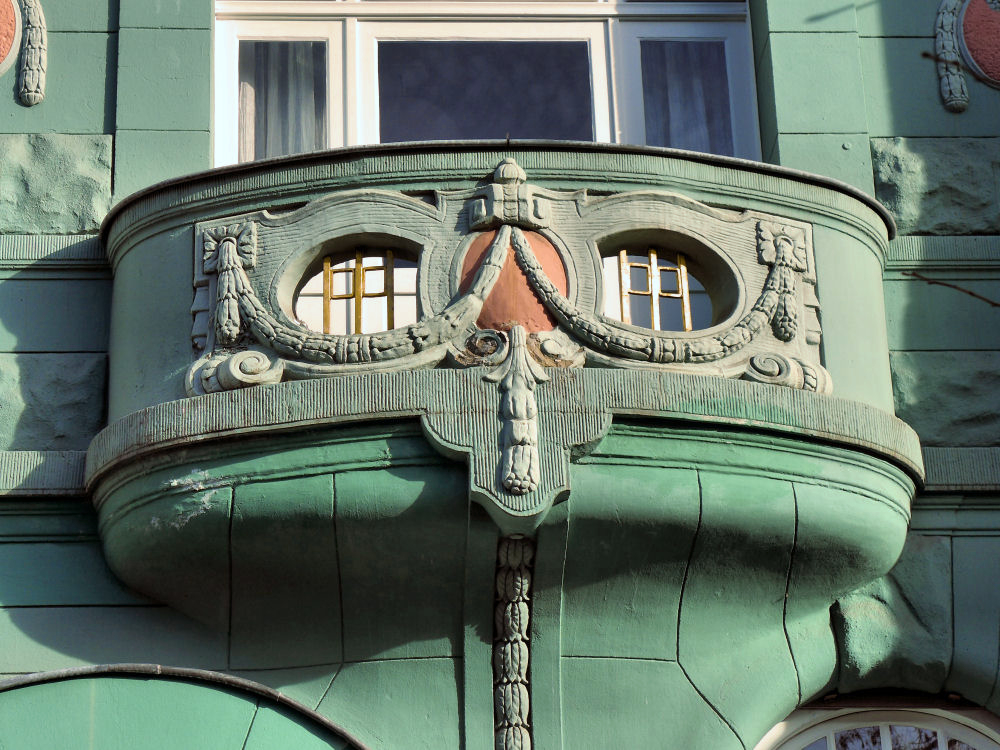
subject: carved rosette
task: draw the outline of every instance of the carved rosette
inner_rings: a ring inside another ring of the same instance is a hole
[[[530,653],[530,612],[534,545],[531,540],[521,537],[504,537],[499,542],[497,560],[493,659],[495,738],[495,750],[531,750],[530,697],[529,671]]]

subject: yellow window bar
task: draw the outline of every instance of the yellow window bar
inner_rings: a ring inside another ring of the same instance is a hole
[[[631,323],[631,296],[649,297],[650,315],[653,329],[660,330],[661,326],[659,301],[661,297],[679,299],[681,303],[682,323],[684,331],[691,331],[693,327],[691,317],[690,296],[686,258],[678,252],[676,265],[658,259],[658,249],[650,247],[647,252],[647,262],[638,262],[629,260],[627,249],[620,249],[619,254],[619,279],[621,320],[626,323]],[[645,270],[646,289],[631,289],[632,268]],[[661,276],[663,271],[671,272],[675,275],[677,291],[662,291]]]
[[[363,266],[365,251],[358,248],[355,252],[353,267],[333,268],[330,256],[323,257],[323,333],[331,333],[330,303],[335,300],[352,300],[354,309],[353,328],[348,333],[362,333],[362,299],[386,297],[386,307],[387,329],[394,329],[394,266],[392,250],[379,251],[377,254],[382,256],[382,266]],[[383,270],[383,287],[381,292],[370,292],[366,290],[367,273]],[[348,292],[333,294],[333,278],[335,274],[350,275],[350,288]],[[369,251],[368,255],[374,254]]]

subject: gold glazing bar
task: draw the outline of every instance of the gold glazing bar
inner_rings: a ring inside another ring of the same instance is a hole
[[[677,265],[679,280],[679,288],[682,305],[682,319],[684,331],[691,331],[693,327],[691,313],[690,297],[686,259],[682,254],[677,253]]]
[[[364,280],[363,257],[361,250],[356,250],[355,255],[355,264],[352,277],[352,287],[354,307],[354,329],[350,333],[360,333],[362,328],[362,300],[364,296]]]
[[[649,263],[646,268],[647,274],[647,284],[650,294],[651,326],[653,330],[660,330],[659,300],[661,287],[660,280],[660,272],[656,248],[650,247],[648,250],[648,257]]]
[[[630,304],[629,298],[630,288],[630,272],[628,260],[627,250],[621,249],[619,252],[619,280],[621,319],[625,323],[631,323]]]
[[[385,250],[384,269],[383,288],[386,298],[387,329],[391,330],[395,327],[394,322],[394,258],[392,249]]]
[[[331,302],[332,284],[331,264],[329,256],[325,256],[323,260],[323,330],[325,334],[331,333],[330,306]]]

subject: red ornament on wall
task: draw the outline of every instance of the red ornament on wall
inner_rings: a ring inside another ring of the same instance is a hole
[[[0,74],[6,72],[13,64],[18,57],[21,33],[21,20],[18,0],[0,0]]]
[[[1000,87],[1000,3],[995,0],[967,0],[962,12],[961,27],[961,43],[963,54],[969,67],[981,80],[994,86]]]

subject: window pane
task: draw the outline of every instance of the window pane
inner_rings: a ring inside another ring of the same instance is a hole
[[[629,295],[631,322],[634,325],[646,328],[652,328],[652,320],[651,299],[649,296]]]
[[[241,41],[239,45],[239,160],[245,161],[317,150],[327,147],[327,51],[325,42]]]
[[[977,750],[969,745],[965,743],[955,739],[950,739],[948,743],[948,750]]]
[[[936,731],[912,726],[905,726],[891,725],[890,731],[892,750],[938,750],[937,735]]]
[[[882,750],[879,727],[864,727],[837,732],[835,736],[836,750]]]
[[[646,137],[646,145],[666,146],[733,156],[734,150],[729,100],[729,88],[725,56],[725,43],[720,41],[641,40],[640,47]]]
[[[826,738],[820,738],[807,746],[802,750],[827,750],[828,747]]]
[[[381,142],[499,138],[589,140],[594,138],[589,50],[587,42],[517,41],[391,41],[378,43],[378,69]]]

